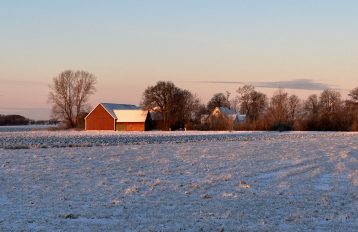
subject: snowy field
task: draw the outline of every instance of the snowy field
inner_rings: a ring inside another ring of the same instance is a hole
[[[346,231],[358,231],[358,133],[309,132],[291,133],[255,132],[174,132],[126,133],[104,132],[57,132],[40,131],[36,132],[0,132],[0,231]]]

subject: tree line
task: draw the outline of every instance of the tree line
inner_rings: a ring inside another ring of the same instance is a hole
[[[251,85],[245,85],[237,89],[236,96],[230,98],[231,94],[229,92],[223,93],[215,93],[206,105],[201,103],[197,97],[188,90],[178,88],[172,82],[158,81],[155,86],[150,86],[144,91],[141,103],[141,106],[145,109],[159,112],[163,114],[164,125],[163,130],[184,128],[200,130],[277,130],[281,131],[285,130],[310,131],[358,131],[358,87],[350,91],[348,95],[348,99],[343,100],[340,93],[336,90],[330,89],[323,90],[320,95],[313,94],[303,101],[296,95],[290,95],[283,89],[278,89],[270,99],[265,94],[258,91]],[[243,122],[232,125],[225,115],[221,115],[219,119],[203,123],[201,119],[203,115],[209,115],[215,107],[225,107],[246,116]]]
[[[0,114],[0,126],[6,126],[25,125],[56,125],[58,122],[55,120],[32,120],[25,117],[21,115],[4,115]]]
[[[338,91],[331,89],[324,90],[318,95],[314,94],[303,100],[295,95],[290,95],[283,89],[278,89],[271,98],[255,89],[253,85],[245,85],[236,89],[236,93],[233,97],[230,92],[214,94],[207,104],[203,104],[196,95],[185,89],[179,88],[169,81],[158,81],[155,85],[149,86],[144,90],[140,104],[142,108],[154,112],[160,113],[163,119],[162,130],[188,129],[201,130],[296,130],[333,131],[358,131],[358,87],[350,91],[347,99],[343,99]],[[48,100],[52,105],[52,118],[64,121],[68,128],[84,127],[84,118],[90,110],[88,103],[90,95],[94,94],[96,90],[95,86],[97,79],[94,75],[85,71],[77,71],[67,70],[53,78]],[[244,121],[233,125],[224,114],[215,119],[203,122],[203,116],[208,115],[217,107],[224,107],[246,116]]]
[[[240,111],[247,114],[247,119],[243,124],[239,126],[239,129],[266,130],[287,130],[310,131],[358,131],[358,87],[350,91],[348,99],[343,100],[339,92],[332,89],[326,89],[322,91],[320,95],[313,94],[304,100],[299,99],[297,95],[290,95],[282,89],[275,92],[271,99],[263,100],[259,103],[251,97],[245,98],[246,94],[240,94],[239,99],[241,100],[240,107]],[[251,90],[250,92],[255,92],[255,90]]]
[[[1,115],[0,113],[0,126],[20,125],[28,125],[30,121],[29,119],[24,117],[20,115]]]

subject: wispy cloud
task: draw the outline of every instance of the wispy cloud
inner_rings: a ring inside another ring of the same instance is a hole
[[[197,81],[197,83],[211,83],[216,84],[214,83],[221,84],[234,84],[243,85],[248,84],[252,85],[256,87],[269,88],[281,88],[290,89],[311,90],[323,90],[331,87],[330,85],[312,80],[313,79],[295,79],[297,80],[287,81],[263,82],[252,82],[230,81]]]
[[[323,90],[331,87],[329,85],[324,83],[316,82],[314,80],[308,79],[295,79],[297,80],[288,81],[268,82],[258,82],[254,85],[258,87],[271,88],[280,88],[293,89],[312,90]]]

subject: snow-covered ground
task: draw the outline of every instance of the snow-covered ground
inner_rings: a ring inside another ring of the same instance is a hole
[[[165,133],[159,132],[139,133],[89,132],[16,132],[0,134],[0,231],[358,231],[358,133],[319,133],[311,132],[289,133],[245,132],[195,132]]]
[[[299,138],[313,138],[332,137],[339,136],[340,134],[329,132],[318,132],[314,133],[308,132],[245,132],[238,131],[234,132],[202,132],[198,131],[176,132],[163,132],[159,131],[147,132],[127,132],[105,131],[23,131],[19,132],[0,132],[0,148],[13,149],[33,148],[74,147],[112,146],[131,144],[135,145],[142,144],[177,143],[200,142],[237,141],[270,140],[284,139],[289,140]]]

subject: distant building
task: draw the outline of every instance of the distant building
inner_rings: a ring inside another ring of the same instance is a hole
[[[123,131],[141,131],[150,130],[151,120],[150,114],[146,111],[134,105],[123,104],[103,103],[99,103],[85,118],[85,130],[100,130]]]
[[[226,107],[215,107],[213,111],[208,115],[207,114],[203,115],[202,114],[201,123],[209,122],[215,118],[217,118],[216,119],[221,117],[229,120],[230,123],[237,124],[242,122],[245,121],[246,117],[246,115],[239,114],[237,113],[233,110]]]

